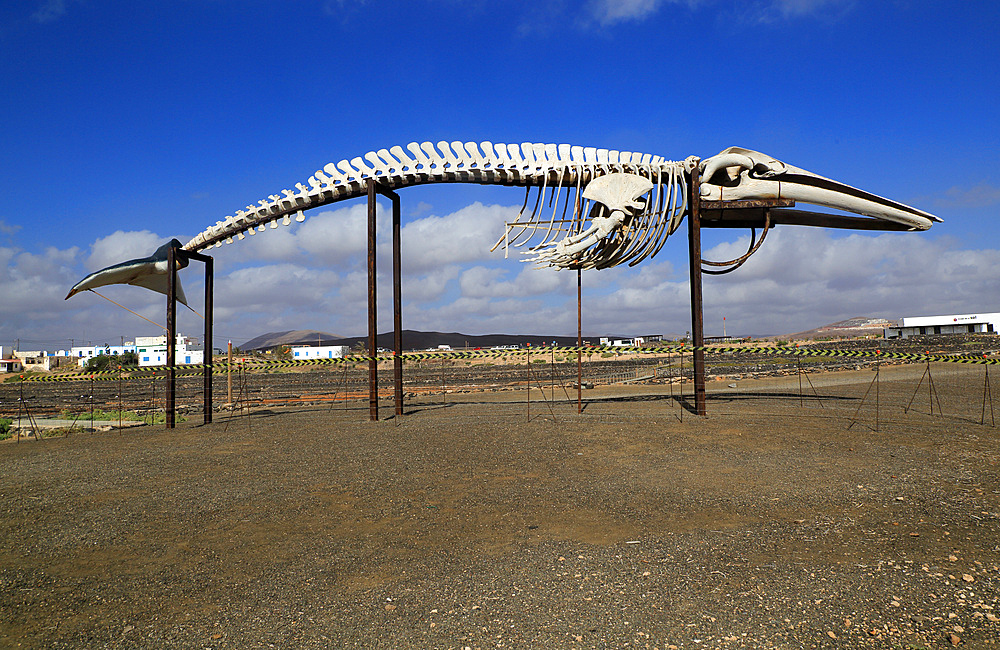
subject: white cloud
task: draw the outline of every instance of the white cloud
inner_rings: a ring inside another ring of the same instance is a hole
[[[771,234],[759,252],[734,274],[705,279],[706,322],[721,321],[722,315],[754,334],[786,334],[854,316],[889,316],[944,314],[993,309],[1000,282],[994,274],[983,271],[1000,265],[1000,250],[955,250],[947,243],[914,233],[888,233],[875,236],[858,234],[834,238],[829,231],[809,228],[780,227]],[[747,240],[743,239],[706,251],[706,257],[729,258],[746,250]]]
[[[441,267],[420,275],[407,273],[403,274],[401,290],[404,299],[409,302],[432,302],[441,299],[450,283],[458,279],[461,266],[452,264]],[[382,274],[379,290],[382,295],[391,296],[390,273]]]
[[[98,239],[91,245],[91,252],[86,262],[87,269],[91,272],[132,259],[147,257],[169,240],[148,230],[134,231],[119,231]]]
[[[835,7],[848,7],[854,4],[854,0],[773,0],[772,8],[783,16],[787,17],[802,16],[817,13],[823,10]]]
[[[0,234],[8,235],[11,236],[17,233],[22,227],[19,225],[13,225],[7,224],[4,219],[0,218]]]
[[[589,14],[596,23],[603,26],[646,19],[657,12],[665,5],[684,5],[693,10],[702,7],[717,7],[721,5],[734,4],[734,9],[743,19],[752,22],[770,22],[814,15],[818,15],[838,17],[852,8],[856,0],[761,0],[749,3],[726,3],[719,0],[592,0],[588,5]]]
[[[226,309],[235,315],[243,311],[277,311],[287,308],[306,310],[313,304],[322,309],[341,284],[341,276],[334,271],[311,269],[299,264],[282,264],[241,268],[217,279],[216,300],[222,309]]]
[[[1000,266],[1000,250],[961,250],[953,239],[933,239],[933,233],[844,234],[820,229],[780,226],[770,233],[761,250],[734,274],[704,279],[705,311],[708,334],[721,333],[721,317],[726,315],[729,334],[787,334],[853,316],[927,315],[995,310],[1000,277],[990,271]],[[576,273],[551,269],[540,270],[488,250],[516,209],[475,203],[449,215],[420,218],[404,226],[404,328],[484,333],[573,334],[576,328]],[[267,331],[313,328],[348,336],[361,334],[366,326],[367,274],[364,265],[364,237],[357,236],[364,205],[318,215],[300,226],[261,234],[261,244],[245,241],[211,251],[216,257],[216,332],[239,343]],[[89,248],[45,249],[39,252],[0,246],[0,304],[4,304],[4,318],[0,320],[0,340],[18,338],[112,338],[157,332],[151,325],[88,293],[63,302],[67,290],[90,270],[149,254],[166,239],[148,231],[121,232],[98,239]],[[686,264],[676,268],[667,255],[683,256],[683,238],[669,242],[661,256],[638,266],[583,273],[583,330],[588,334],[682,334],[690,328]],[[107,295],[155,322],[163,322],[163,296],[133,287],[106,287]],[[391,278],[387,237],[382,233],[379,264],[379,327],[382,332],[391,327]],[[729,259],[745,253],[748,239],[741,236],[705,249],[707,259]],[[184,270],[182,280],[193,306],[200,311],[201,271]],[[196,334],[202,326],[199,318],[182,310],[184,331]]]
[[[33,20],[39,23],[47,23],[52,22],[62,17],[67,11],[67,0],[44,0],[39,4],[39,8],[30,16]]]
[[[459,279],[459,285],[463,296],[470,298],[512,298],[537,296],[555,292],[560,293],[568,293],[571,287],[575,289],[576,274],[549,268],[539,269],[524,265],[519,268],[510,265],[506,267],[490,268],[483,266],[475,266],[463,272]],[[515,270],[519,271],[511,280],[505,279]]]
[[[309,215],[304,223],[274,229],[270,228],[217,250],[213,253],[224,261],[237,263],[242,259],[285,261],[345,269],[355,267],[367,255],[367,205],[357,204],[348,207]],[[409,221],[401,228],[402,267],[409,276],[451,264],[496,259],[488,250],[503,233],[503,223],[516,218],[518,207],[486,205],[477,202],[445,216],[429,216]],[[377,212],[376,234],[380,268],[387,268],[391,261],[391,212],[388,205],[380,203]]]
[[[0,305],[4,306],[5,318],[16,318],[26,313],[51,313],[53,304],[61,302],[72,285],[74,276],[73,266],[79,251],[76,247],[66,250],[60,250],[49,246],[42,254],[35,254],[12,248],[0,248],[0,262],[4,263],[0,271]]]
[[[927,199],[938,206],[947,208],[970,209],[983,208],[1000,204],[1000,187],[985,182],[969,187],[954,186],[945,191],[943,197],[936,197]]]
[[[853,9],[857,0],[767,0],[738,6],[738,10],[742,20],[747,22],[766,23],[772,23],[808,17],[818,17],[828,22],[838,20]]]
[[[632,20],[640,20],[657,11],[663,0],[596,0],[590,3],[590,11],[599,24],[605,25]]]
[[[466,263],[496,258],[496,253],[492,254],[488,251],[503,233],[504,223],[516,219],[519,208],[510,206],[486,205],[477,202],[443,217],[431,216],[413,221],[402,227],[401,234],[403,253],[403,268],[409,271],[420,271],[446,264]]]

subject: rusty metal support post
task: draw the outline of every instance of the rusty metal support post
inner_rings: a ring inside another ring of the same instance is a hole
[[[376,181],[370,178],[367,182],[368,198],[368,227],[367,250],[368,280],[368,344],[369,366],[369,395],[370,421],[378,421],[377,363],[377,306],[376,263]]]
[[[527,401],[526,410],[528,423],[530,420],[530,395],[532,375],[531,373],[530,358],[531,351],[529,342],[528,344],[526,355],[527,383]]]
[[[214,291],[214,260],[211,256],[205,260],[205,297],[204,351],[203,355],[204,371],[203,375],[204,379],[203,391],[204,411],[203,424],[212,424],[213,416],[213,395],[212,390],[213,368],[213,358],[212,353],[213,349]]]
[[[582,268],[578,266],[577,271],[578,325],[577,354],[578,376],[578,414],[582,413]]]
[[[176,377],[175,363],[176,321],[177,265],[177,250],[172,246],[168,248],[167,301],[166,313],[167,327],[166,363],[167,369],[167,376],[165,402],[165,425],[167,429],[175,428],[175,399]]]
[[[691,297],[693,357],[694,371],[694,392],[696,413],[703,416],[707,414],[706,401],[703,312],[701,244],[700,233],[700,176],[699,169],[696,165],[691,172],[689,188],[690,193],[688,222],[689,234],[689,251],[690,271],[689,276]]]
[[[401,246],[400,201],[397,193],[382,189],[381,193],[392,200],[392,232],[393,296],[394,355],[393,361],[394,379],[395,414],[398,416],[403,414],[402,363],[402,325],[401,270]]]

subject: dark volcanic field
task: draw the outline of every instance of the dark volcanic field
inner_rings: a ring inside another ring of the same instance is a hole
[[[934,365],[935,395],[928,392],[923,366],[881,367],[876,390],[872,369],[814,373],[801,395],[797,375],[712,383],[707,418],[695,417],[662,385],[601,387],[584,392],[584,413],[557,388],[555,404],[535,390],[529,416],[523,389],[411,397],[406,415],[368,422],[367,405],[334,403],[289,409],[259,405],[249,415],[220,413],[209,427],[193,414],[174,431],[153,427],[0,444],[0,647],[242,648],[354,647],[407,648],[858,648],[992,647],[1000,634],[1000,480],[997,476],[999,432],[984,409],[984,366]]]

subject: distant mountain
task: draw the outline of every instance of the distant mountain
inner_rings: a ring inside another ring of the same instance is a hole
[[[505,334],[469,335],[456,332],[446,333],[402,330],[402,345],[404,350],[421,350],[446,345],[456,349],[461,348],[488,348],[501,345],[524,345],[529,343],[533,346],[548,345],[555,343],[560,346],[575,346],[578,339],[574,336],[517,335]],[[359,343],[367,347],[367,337],[340,337],[308,330],[293,331],[263,334],[243,344],[239,349],[246,351],[268,349],[282,345],[316,345],[318,333],[322,345],[345,345],[352,348]],[[393,332],[379,333],[376,340],[379,348],[393,349]],[[599,339],[595,337],[584,337],[585,340],[597,345]],[[626,338],[623,336],[610,336],[614,338]]]
[[[240,345],[239,349],[245,351],[268,349],[284,345],[314,345],[318,343],[322,345],[342,345],[333,341],[343,340],[343,336],[312,330],[292,330],[280,332],[272,332],[260,335]]]

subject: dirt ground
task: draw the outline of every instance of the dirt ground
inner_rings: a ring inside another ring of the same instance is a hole
[[[711,384],[707,417],[692,416],[669,386],[602,387],[584,392],[585,410],[577,415],[574,394],[534,392],[529,410],[525,392],[472,393],[412,401],[401,418],[384,404],[381,422],[368,422],[367,405],[316,406],[219,415],[206,427],[194,416],[172,431],[151,427],[0,445],[0,647],[386,648],[886,648],[993,647],[1000,634],[1000,480],[997,475],[999,429],[991,425],[981,365],[934,368],[935,392],[930,392],[918,366],[881,369],[877,384],[871,369],[816,374],[799,389],[799,376]]]

